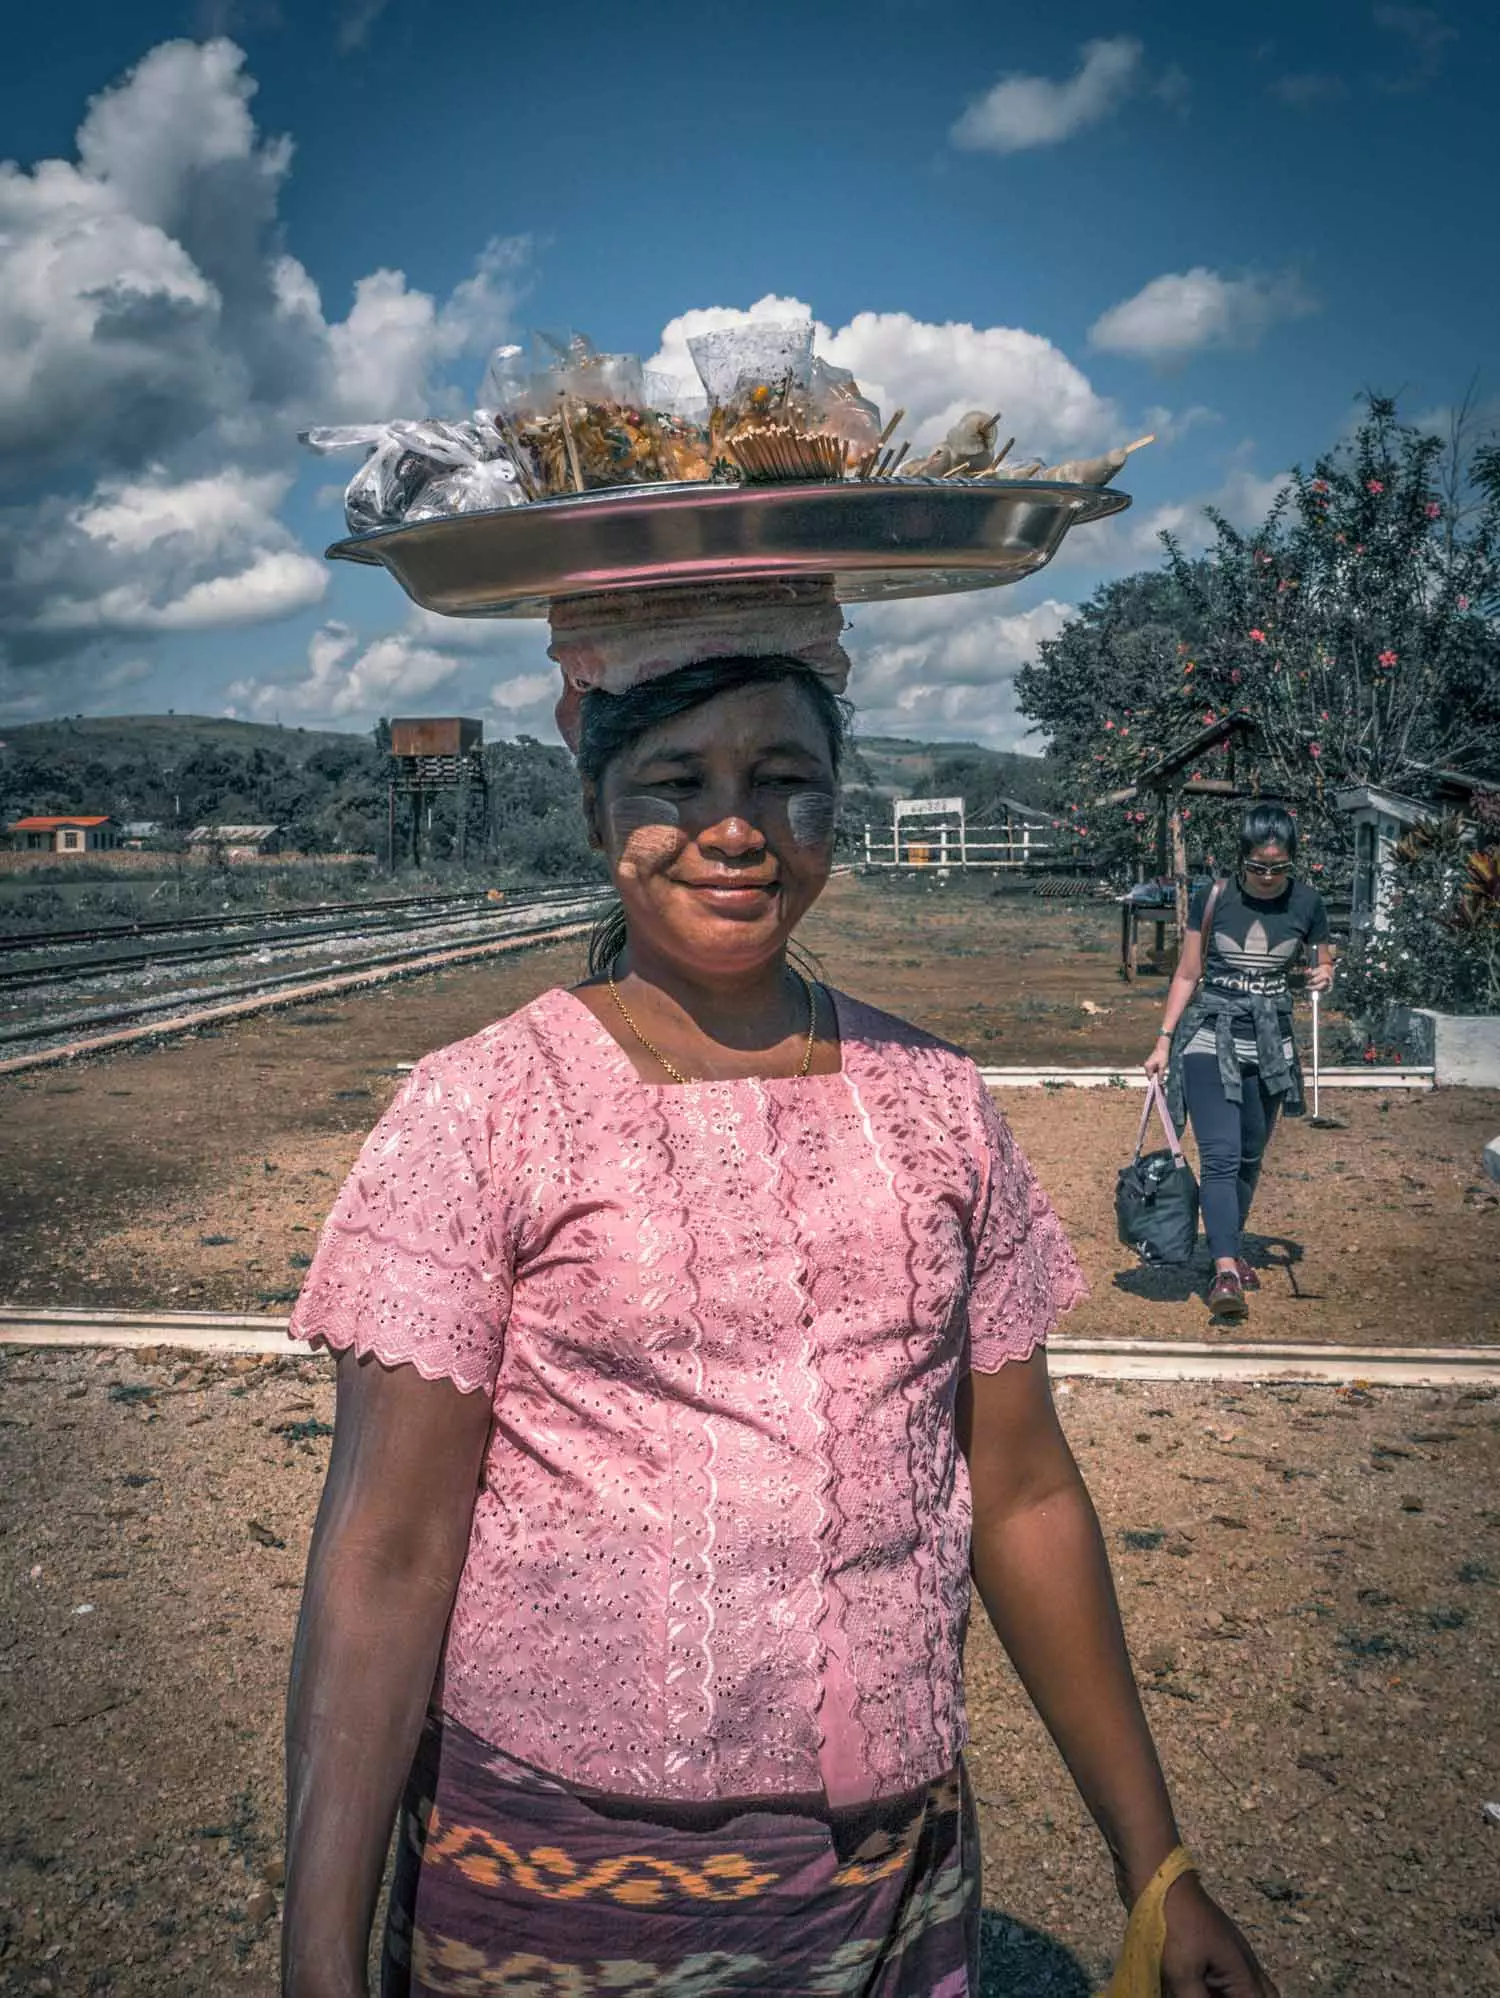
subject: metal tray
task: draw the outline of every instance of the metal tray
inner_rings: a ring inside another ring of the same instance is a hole
[[[981,589],[1017,581],[1047,564],[1071,526],[1117,513],[1131,504],[1128,495],[1109,489],[1030,480],[956,484],[912,480],[875,483],[752,485],[663,484],[612,489],[375,530],[331,545],[328,558],[385,567],[419,606],[453,616],[541,617],[553,600],[617,590],[756,576],[830,575],[841,602],[871,601]]]

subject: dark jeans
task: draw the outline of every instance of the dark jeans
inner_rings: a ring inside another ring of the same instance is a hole
[[[1183,1058],[1183,1074],[1188,1113],[1199,1149],[1201,1213],[1210,1252],[1216,1258],[1242,1256],[1242,1234],[1251,1209],[1263,1158],[1279,1109],[1279,1099],[1265,1091],[1257,1067],[1241,1069],[1242,1101],[1238,1106],[1227,1099],[1215,1054],[1195,1053]]]

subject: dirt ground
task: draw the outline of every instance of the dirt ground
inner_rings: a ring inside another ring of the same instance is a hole
[[[1256,1390],[1063,1383],[1059,1404],[1104,1521],[1140,1676],[1188,1838],[1213,1886],[1247,1929],[1288,1998],[1363,1998],[1375,1992],[1465,1993],[1500,1989],[1500,1833],[1482,1807],[1500,1796],[1500,1404],[1491,1391]],[[0,1762],[0,1993],[123,1998],[273,1995],[280,1874],[280,1713],[301,1575],[327,1452],[332,1370],[325,1360],[202,1362],[187,1356],[13,1350],[0,1355],[5,1476],[0,1488],[0,1705],[9,1752]],[[990,1908],[986,1994],[1082,1998],[1101,1981],[1122,1926],[1099,1843],[995,1642],[976,1626],[969,1654],[973,1776],[981,1800]]]
[[[570,942],[329,1004],[296,1007],[152,1049],[0,1081],[0,1302],[277,1312],[293,1300],[321,1221],[368,1128],[398,1086],[401,1065],[580,975],[580,948]],[[1265,1288],[1254,1301],[1250,1330],[1260,1338],[1405,1345],[1484,1342],[1500,1336],[1495,1270],[1500,1247],[1500,1194],[1479,1173],[1480,1148],[1500,1129],[1500,1092],[1344,1092],[1326,1101],[1345,1129],[1289,1124],[1275,1140],[1254,1219]],[[931,1027],[989,1063],[1134,1064],[1149,1047],[1165,989],[1160,978],[1126,989],[1115,976],[1114,909],[845,879],[836,880],[806,931],[832,983]],[[1080,1336],[1202,1337],[1202,1271],[1143,1271],[1116,1243],[1112,1210],[1114,1175],[1133,1143],[1135,1090],[1009,1090],[1004,1107],[1062,1214],[1087,1269],[1093,1293],[1068,1326]]]

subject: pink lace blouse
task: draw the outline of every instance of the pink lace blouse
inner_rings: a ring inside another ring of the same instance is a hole
[[[654,1086],[644,1081],[586,1006],[562,989],[421,1063],[369,1139],[336,1202],[292,1320],[293,1335],[376,1356],[491,1397],[494,1420],[436,1696],[441,1709],[502,1750],[578,1786],[670,1800],[822,1793],[838,1805],[900,1792],[950,1768],[967,1738],[960,1662],[969,1604],[970,1491],[952,1420],[960,1376],[1029,1354],[1084,1285],[1057,1219],[967,1057],[905,1023],[836,994],[843,1067],[829,1076]]]

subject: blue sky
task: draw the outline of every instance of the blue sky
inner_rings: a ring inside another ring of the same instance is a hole
[[[1017,744],[1013,670],[1099,580],[1153,562],[1161,526],[1193,536],[1207,500],[1252,520],[1286,468],[1338,436],[1362,387],[1398,393],[1411,413],[1437,422],[1474,377],[1497,394],[1493,117],[1499,36],[1488,7],[1267,3],[1251,13],[1171,4],[1040,9],[965,0],[867,0],[867,4],[527,8],[369,0],[108,6],[80,1],[28,15],[22,52],[0,83],[0,326],[0,721],[64,712],[200,711],[349,727],[413,708],[482,714],[491,733],[550,732],[552,681],[542,625],[470,626],[416,615],[386,577],[323,566],[320,549],[340,532],[339,461],[310,461],[294,442],[299,426],[462,408],[495,341],[564,325],[650,357],[685,316],[789,299],[814,311],[831,354],[913,413],[919,443],[956,407],[1004,406],[1006,430],[1048,457],[1103,448],[1155,427],[1163,441],[1130,460],[1131,515],[1073,536],[1049,571],[1011,591],[854,612],[852,690],[869,728]]]

